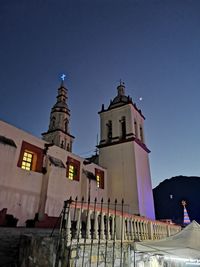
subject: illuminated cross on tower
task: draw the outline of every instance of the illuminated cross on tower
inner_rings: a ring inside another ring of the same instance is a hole
[[[125,84],[122,80],[121,78],[119,82],[121,83],[119,84],[124,86]]]
[[[63,74],[61,76],[61,80],[64,81],[66,76],[67,75]]]

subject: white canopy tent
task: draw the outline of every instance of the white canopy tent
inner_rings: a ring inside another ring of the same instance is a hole
[[[135,251],[138,252],[149,253],[155,255],[161,255],[173,257],[179,257],[187,259],[191,259],[200,260],[200,225],[195,221],[194,221],[187,226],[183,229],[183,230],[176,234],[167,238],[161,240],[153,241],[136,242],[135,245]]]

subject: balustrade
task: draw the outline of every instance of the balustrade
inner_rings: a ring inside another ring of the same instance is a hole
[[[96,203],[90,204],[80,203],[72,201],[68,206],[65,213],[65,233],[64,238],[68,244],[74,240],[72,239],[85,240],[101,240],[101,242],[108,242],[111,240],[116,240],[123,242],[127,242],[147,240],[154,240],[164,238],[168,236],[173,235],[181,230],[181,227],[174,225],[158,221],[151,220],[146,218],[129,214],[115,209],[106,209],[102,202],[98,207]]]

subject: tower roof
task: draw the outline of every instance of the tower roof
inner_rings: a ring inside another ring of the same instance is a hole
[[[70,111],[67,104],[68,95],[68,91],[66,87],[64,85],[64,79],[65,75],[63,74],[61,78],[62,78],[62,80],[59,88],[58,89],[57,99],[55,104],[54,105],[51,110],[49,127],[47,132],[43,133],[42,134],[44,140],[48,142],[53,143],[58,146],[66,150],[71,152],[72,150],[72,144],[74,137],[70,133],[69,123],[70,119]]]
[[[123,106],[129,104],[131,104],[140,115],[145,119],[145,118],[140,109],[139,110],[135,103],[133,103],[132,99],[128,94],[128,97],[125,93],[125,87],[124,83],[120,81],[120,83],[117,87],[117,95],[114,99],[110,101],[110,104],[108,108],[106,109],[105,109],[103,104],[102,107],[101,111],[99,111],[99,114],[103,112],[105,112],[109,110]]]
[[[60,87],[58,89],[57,101],[56,102],[52,109],[53,111],[56,108],[61,108],[61,109],[63,108],[69,110],[68,107],[67,102],[66,102],[68,98],[67,93],[68,93],[68,89],[64,86],[64,82],[62,79]]]
[[[125,87],[124,83],[120,81],[120,85],[117,88],[118,93],[116,97],[113,100],[112,99],[108,108],[108,110],[113,108],[122,106],[126,104],[130,104],[129,103],[133,104],[132,99],[130,96],[126,96],[125,93]]]

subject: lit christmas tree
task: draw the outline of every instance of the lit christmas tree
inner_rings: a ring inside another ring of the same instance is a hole
[[[191,222],[186,208],[186,201],[182,200],[182,204],[184,208],[184,217],[183,224],[186,225],[190,223]]]

